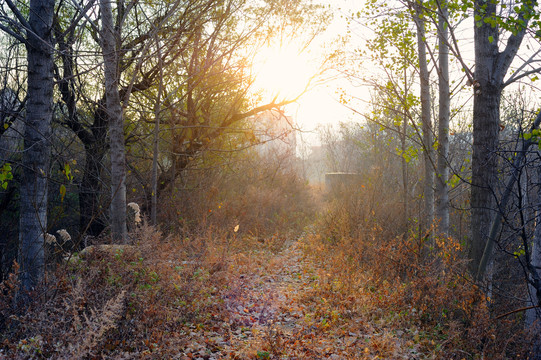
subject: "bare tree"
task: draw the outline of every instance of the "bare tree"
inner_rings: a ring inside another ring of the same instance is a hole
[[[118,43],[121,35],[118,29],[114,26],[111,0],[100,0],[101,21],[102,25],[100,34],[104,63],[105,87],[106,109],[109,120],[109,133],[111,156],[111,190],[112,194],[111,207],[111,220],[113,241],[123,243],[127,241],[126,212],[126,186],[125,182],[126,172],[125,168],[124,127],[121,102],[120,103],[119,83],[120,79],[119,66],[119,52]]]
[[[430,97],[430,75],[428,69],[426,43],[425,23],[423,19],[422,10],[422,2],[415,5],[415,12],[414,19],[417,30],[418,59],[419,65],[420,88],[421,110],[422,134],[424,165],[424,180],[423,184],[424,208],[424,213],[423,224],[426,231],[432,226],[434,221],[434,166],[433,161],[434,157]]]
[[[438,76],[439,98],[437,163],[436,180],[436,220],[439,224],[438,229],[439,233],[446,235],[449,233],[449,188],[448,184],[449,176],[449,136],[450,114],[449,62],[448,9],[446,0],[439,1],[438,24]]]
[[[1,17],[0,28],[7,33],[25,44],[27,53],[27,93],[26,114],[24,138],[24,149],[22,161],[23,169],[23,178],[21,184],[20,211],[19,260],[22,269],[20,274],[22,290],[27,291],[32,289],[43,279],[44,269],[44,235],[47,225],[48,178],[50,159],[50,145],[51,125],[53,110],[53,48],[51,35],[54,10],[54,0],[30,0],[28,19],[24,16],[22,11],[10,0],[5,0],[14,17]]]

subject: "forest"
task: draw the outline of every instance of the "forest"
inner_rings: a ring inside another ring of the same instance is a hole
[[[327,0],[0,0],[0,359],[459,359],[541,359],[541,116],[538,84],[541,67],[541,8],[533,0]],[[320,100],[305,100],[324,90],[347,115],[326,115],[332,106]],[[306,131],[298,119],[309,109],[314,123],[327,116],[315,130]]]

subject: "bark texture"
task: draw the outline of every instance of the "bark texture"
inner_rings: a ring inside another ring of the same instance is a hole
[[[100,6],[102,21],[101,37],[104,62],[106,105],[106,110],[109,120],[109,130],[111,161],[111,189],[112,193],[111,206],[111,223],[113,242],[125,243],[127,239],[126,214],[125,153],[124,140],[123,117],[119,91],[119,80],[120,74],[118,60],[118,48],[117,44],[120,40],[120,35],[115,30],[112,11],[111,0],[100,0]]]
[[[24,136],[23,169],[23,178],[21,182],[19,253],[19,263],[21,267],[20,277],[22,290],[27,291],[32,289],[43,279],[44,269],[44,234],[47,228],[48,179],[50,162],[50,148],[51,124],[53,109],[53,47],[51,37],[51,30],[54,7],[54,0],[31,0],[28,22],[33,31],[27,31],[26,41],[28,68],[28,97],[26,111],[26,120]]]
[[[532,246],[530,259],[531,263],[529,270],[534,272],[536,272],[530,275],[530,282],[529,286],[530,298],[529,306],[539,306],[541,297],[541,285],[539,282],[541,275],[539,271],[541,268],[541,193],[538,189],[535,223],[534,237]],[[532,353],[531,353],[529,358],[536,360],[541,359],[541,309],[538,307],[527,309],[525,316],[525,324],[526,328],[531,330],[533,334],[537,334],[536,338],[533,341]],[[538,167],[537,171],[538,183],[541,183],[541,167]]]
[[[447,25],[448,12],[446,0],[440,1],[440,12],[438,21],[439,35],[439,41],[438,45],[439,49],[439,79],[439,103],[438,126],[437,178],[436,179],[436,220],[438,223],[438,233],[445,235],[449,235],[449,185],[448,187],[449,173],[448,159],[449,151],[449,131],[450,109],[449,72],[448,23]]]
[[[474,30],[475,58],[475,70],[473,87],[474,93],[473,128],[472,180],[471,189],[471,232],[472,236],[469,251],[471,273],[476,276],[487,241],[492,221],[496,212],[496,198],[495,193],[498,177],[498,166],[497,153],[499,142],[500,100],[504,84],[504,77],[522,42],[526,27],[509,36],[504,50],[500,52],[498,48],[499,36],[499,28],[482,20],[486,17],[496,13],[496,3],[483,0],[476,0],[475,5],[475,15],[482,19],[476,22]]]

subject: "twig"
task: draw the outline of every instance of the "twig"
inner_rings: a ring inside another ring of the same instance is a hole
[[[539,305],[533,305],[535,306],[530,306],[517,309],[514,310],[503,314],[496,317],[495,319],[497,320],[512,314],[514,313],[523,311],[540,307]]]

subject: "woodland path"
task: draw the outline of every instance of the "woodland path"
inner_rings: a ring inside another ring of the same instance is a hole
[[[401,346],[396,334],[391,335],[397,340],[389,342],[389,334],[384,325],[370,324],[353,313],[349,315],[335,311],[325,303],[326,299],[316,294],[321,277],[321,269],[308,258],[303,255],[302,240],[285,243],[279,251],[272,251],[270,246],[247,254],[241,253],[233,259],[229,273],[229,289],[223,299],[227,314],[220,316],[225,320],[221,325],[206,333],[204,339],[195,339],[186,350],[182,359],[212,360],[223,359],[327,359],[331,360],[348,359],[387,359],[390,352],[393,359],[417,359],[414,349]],[[381,343],[386,357],[381,357],[374,353],[373,346],[378,343],[378,336],[387,339]],[[196,329],[191,335],[201,335]]]

